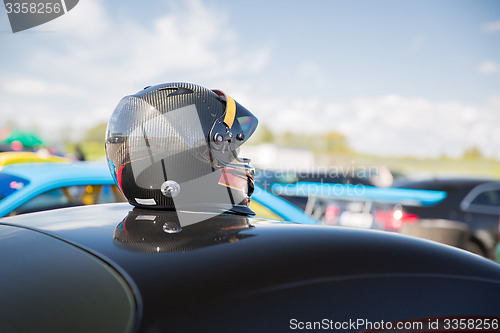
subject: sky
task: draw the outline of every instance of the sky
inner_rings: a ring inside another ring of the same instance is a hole
[[[77,6],[66,14],[50,22],[13,35],[4,7],[0,10],[0,128],[14,122],[25,128],[35,129],[50,141],[81,137],[87,129],[107,121],[120,99],[149,85],[181,81],[223,90],[255,114],[261,123],[277,132],[318,133],[334,131],[344,134],[352,148],[363,153],[398,156],[437,157],[443,154],[458,158],[466,148],[478,146],[485,156],[500,158],[500,0],[415,0],[399,1],[377,0],[244,1],[200,0],[172,1],[163,0],[123,1],[80,0]]]

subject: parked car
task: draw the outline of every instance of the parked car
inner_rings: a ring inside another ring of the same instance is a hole
[[[401,217],[407,217],[406,215],[398,216],[392,225],[379,224],[380,221],[374,219],[373,210],[381,204],[391,208],[398,204],[425,206],[433,205],[446,198],[446,191],[421,190],[398,188],[383,188],[360,184],[323,183],[313,182],[279,183],[270,183],[270,191],[284,198],[296,198],[306,201],[304,211],[324,224],[363,228],[380,229],[388,230],[392,226],[400,228],[397,224]]]
[[[82,205],[125,201],[109,172],[106,163],[94,162],[46,163],[32,163],[8,165],[0,170],[0,217],[4,216],[21,214],[38,211]]]
[[[12,164],[24,163],[47,162],[69,162],[69,159],[59,156],[52,155],[48,153],[46,154],[42,153],[30,152],[22,151],[24,152],[0,152],[0,168],[7,165]]]
[[[0,277],[0,332],[202,332],[209,331],[228,332],[287,331],[318,327],[347,332],[372,331],[418,332],[423,331],[455,331],[464,323],[483,332],[498,332],[499,322],[500,266],[481,257],[436,243],[391,233],[383,233],[359,229],[301,225],[271,221],[232,214],[222,214],[199,223],[181,226],[176,212],[133,208],[127,202],[62,209],[4,218],[0,220],[0,263],[2,270]]]
[[[280,196],[301,198],[307,202],[305,211],[324,224],[375,229],[398,232],[411,230],[406,225],[418,223],[427,230],[430,225],[435,224],[435,232],[457,232],[459,228],[468,238],[456,245],[493,260],[497,257],[496,250],[499,234],[500,200],[500,181],[477,179],[433,179],[427,181],[396,183],[396,187],[382,188],[360,185],[299,182],[291,184],[272,183],[269,189]],[[411,232],[416,232],[415,226]],[[444,223],[447,227],[443,228]]]
[[[256,216],[264,218],[289,221],[293,221],[297,223],[306,224],[321,224],[320,222],[299,208],[284,199],[261,187],[256,185],[255,188],[250,205],[250,207],[256,214]]]
[[[359,177],[355,175],[347,174],[342,174],[337,171],[325,172],[327,171],[317,172],[284,172],[272,170],[256,169],[255,182],[265,189],[271,190],[271,185],[275,183],[291,184],[299,182],[309,182],[325,184],[333,183],[346,184],[350,184],[373,185],[372,181],[367,177]],[[315,215],[307,208],[308,198],[306,197],[280,194],[281,197],[294,205],[305,211],[310,215]],[[315,216],[316,220],[319,216]]]
[[[108,167],[105,163],[97,162],[73,162],[69,163],[36,163],[7,166],[0,170],[0,217],[38,211],[75,206],[102,203],[120,202],[125,200],[110,174]],[[256,186],[250,207],[261,217],[282,220],[293,220],[299,223],[308,224],[318,224],[320,223],[293,205],[260,187]]]
[[[396,186],[407,189],[420,189],[446,192],[446,197],[434,205],[426,206],[411,206],[403,204],[393,207],[387,211],[381,210],[377,213],[381,219],[391,220],[391,213],[399,211],[402,216],[399,226],[416,219],[446,219],[466,223],[470,236],[465,249],[492,259],[496,258],[496,249],[499,239],[500,195],[500,181],[485,179],[442,178],[419,181],[398,183]]]

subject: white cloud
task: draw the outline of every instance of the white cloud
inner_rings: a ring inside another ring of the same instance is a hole
[[[59,34],[63,34],[75,39],[84,40],[89,40],[102,37],[104,33],[111,29],[109,14],[107,13],[102,0],[86,0],[84,1],[79,1],[77,5],[70,11],[64,15],[44,25],[44,29],[52,30]]]
[[[45,25],[43,29],[55,32],[37,37],[30,50],[32,54],[21,54],[18,63],[9,66],[0,64],[0,108],[3,120],[13,119],[26,126],[39,126],[55,138],[63,131],[85,128],[107,120],[120,98],[151,84],[176,81],[190,81],[206,86],[225,90],[259,117],[261,122],[279,131],[320,132],[331,130],[345,133],[353,147],[360,151],[385,154],[436,156],[444,152],[457,155],[470,145],[479,145],[485,153],[499,156],[500,132],[492,130],[496,124],[500,124],[500,97],[493,97],[482,105],[466,105],[454,102],[437,102],[422,98],[407,98],[396,94],[340,101],[338,95],[317,96],[285,95],[275,87],[282,78],[276,77],[268,82],[251,80],[254,76],[264,75],[272,59],[270,50],[267,46],[251,47],[243,42],[236,32],[223,8],[215,8],[203,1],[169,2],[169,9],[144,23],[142,18],[127,15],[123,12],[108,12],[104,1],[84,0],[66,15]],[[282,71],[290,70],[303,82],[322,83],[332,79],[326,76],[320,63],[314,57]],[[478,71],[487,74],[499,74],[499,65],[490,61],[480,65]],[[417,35],[408,45],[408,51],[419,51],[426,42],[425,36]],[[13,42],[30,39],[34,35],[24,34]],[[494,31],[491,25],[486,30]]]
[[[482,63],[481,63],[478,68],[480,73],[488,75],[495,74],[500,75],[500,67],[497,63],[490,61],[486,61]]]
[[[34,126],[50,129],[51,136],[70,127],[80,131],[107,120],[121,97],[135,92],[146,86],[165,82],[182,81],[194,82],[209,87],[246,91],[245,76],[263,72],[270,60],[270,53],[265,47],[248,49],[239,39],[223,10],[212,7],[199,0],[192,0],[181,3],[169,3],[169,9],[146,22],[138,17],[132,17],[120,12],[109,13],[101,0],[86,0],[81,2],[66,15],[45,25],[43,29],[55,32],[37,39],[30,48],[31,54],[21,54],[16,66],[1,67],[0,87],[2,119],[14,119],[25,127]],[[14,42],[22,43],[20,38]]]
[[[309,133],[331,131],[338,131],[345,134],[350,144],[355,150],[371,154],[429,157],[438,157],[443,153],[458,157],[470,146],[478,146],[486,155],[499,157],[500,136],[490,124],[500,124],[500,96],[492,97],[481,105],[468,105],[456,102],[437,102],[420,98],[408,98],[393,94],[374,98],[359,98],[342,102],[332,102],[311,98],[296,99],[294,100],[278,99],[258,105],[262,122],[269,125],[276,131],[290,130]]]
[[[50,82],[43,80],[27,77],[23,77],[19,78],[9,79],[0,83],[0,91],[8,94],[21,95],[24,97],[37,96],[55,96],[76,97],[85,95],[83,91],[67,84]]]
[[[483,25],[481,30],[486,33],[489,33],[500,32],[500,20],[498,21],[494,21],[488,22],[484,24]]]
[[[297,68],[297,74],[301,79],[310,81],[316,84],[325,84],[329,79],[325,76],[324,71],[319,64],[313,61],[308,60],[306,61],[302,61]]]

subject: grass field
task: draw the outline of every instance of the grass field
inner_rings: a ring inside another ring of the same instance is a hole
[[[368,164],[372,163],[376,165],[385,165],[391,169],[407,174],[423,174],[437,176],[466,176],[483,177],[500,179],[500,161],[485,159],[472,160],[452,159],[424,159],[400,158],[364,157],[366,158],[359,158],[360,161],[364,161]]]
[[[427,158],[423,159],[408,157],[393,157],[371,156],[356,154],[345,154],[339,155],[320,156],[322,165],[335,165],[346,166],[351,165],[380,166],[384,166],[391,170],[398,172],[405,175],[427,177],[439,176],[452,177],[456,176],[461,177],[482,177],[487,178],[500,179],[500,161],[492,159],[457,159],[445,158],[433,159]]]

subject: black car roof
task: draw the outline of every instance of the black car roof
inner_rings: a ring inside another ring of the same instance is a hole
[[[127,204],[105,204],[26,214],[0,220],[0,225],[18,226],[42,232],[75,245],[100,258],[121,273],[136,293],[136,301],[143,315],[138,315],[139,331],[201,331],[209,320],[228,331],[258,331],[245,325],[252,324],[266,325],[275,316],[268,316],[263,324],[262,305],[280,310],[287,320],[294,309],[309,309],[297,301],[297,295],[286,292],[297,287],[309,298],[311,287],[318,292],[310,299],[316,304],[325,284],[334,289],[328,289],[333,300],[344,304],[361,288],[369,284],[371,292],[379,290],[386,298],[388,292],[395,289],[394,298],[401,294],[392,284],[385,289],[380,289],[380,282],[398,281],[421,293],[423,279],[435,281],[441,288],[456,280],[462,287],[451,287],[446,290],[456,295],[456,289],[480,282],[497,286],[500,276],[500,267],[487,260],[444,245],[395,234],[356,229],[272,223],[258,219],[235,215],[221,215],[213,219],[184,227],[177,233],[168,224],[176,221],[175,212],[138,210]],[[246,311],[257,309],[259,322]],[[331,307],[320,306],[322,311],[331,311]],[[275,303],[282,291],[281,303]],[[278,320],[274,329],[283,323]],[[360,302],[353,302],[357,309]],[[30,243],[19,243],[26,246]]]

